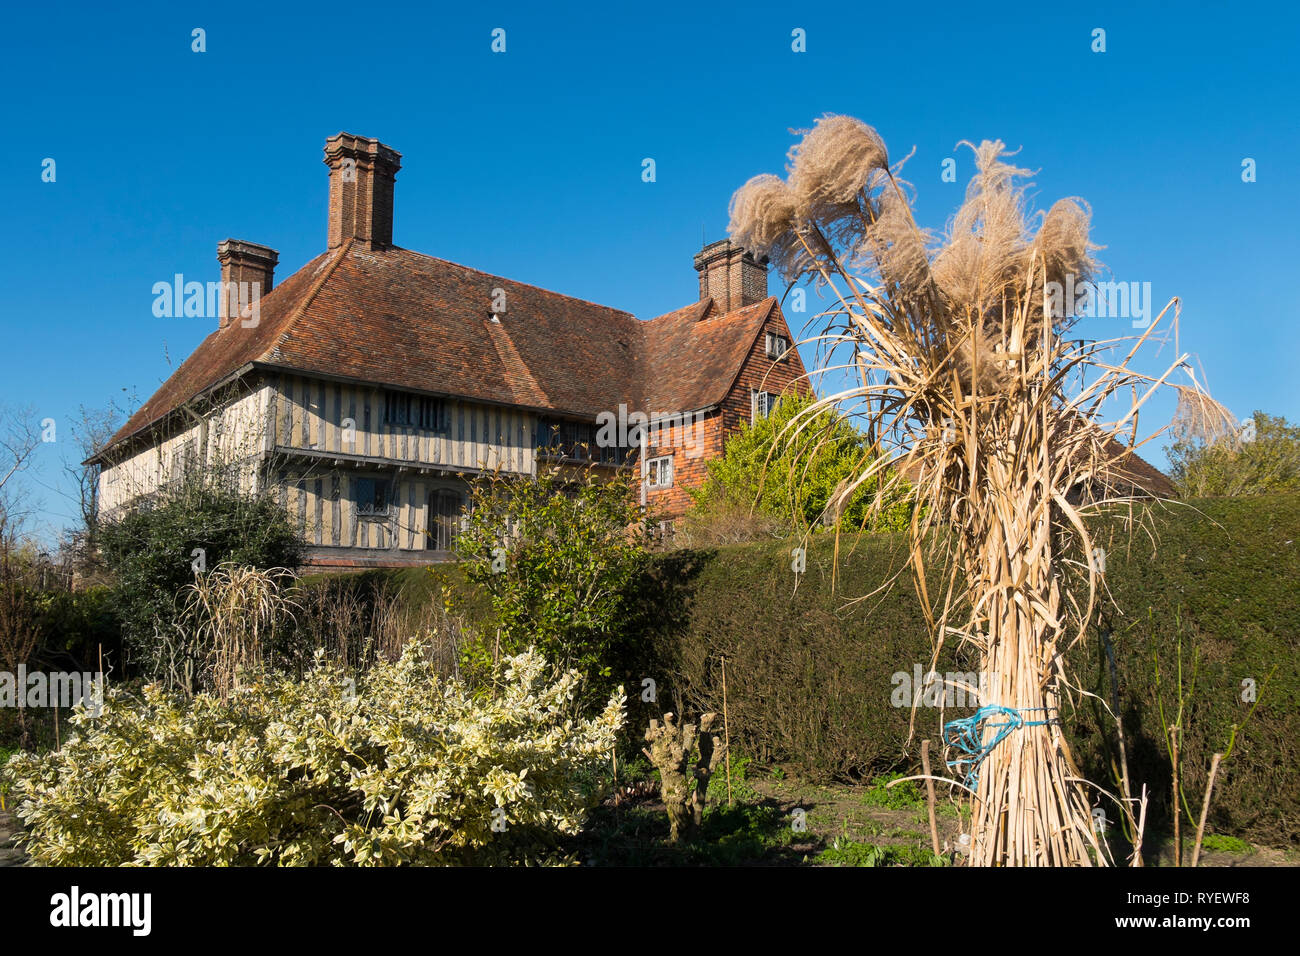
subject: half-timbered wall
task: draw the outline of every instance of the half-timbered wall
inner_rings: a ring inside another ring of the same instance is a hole
[[[241,490],[249,492],[258,490],[259,463],[264,456],[266,411],[271,405],[271,391],[260,386],[226,403],[217,410],[166,433],[158,433],[153,443],[102,469],[99,477],[101,510],[107,516],[141,495],[151,495],[184,478],[187,472],[195,469],[226,470]]]
[[[269,431],[276,448],[292,448],[332,458],[428,466],[459,471],[529,474],[533,472],[535,416],[527,412],[448,399],[448,428],[443,432],[384,423],[384,390],[285,375],[279,378],[274,416]]]

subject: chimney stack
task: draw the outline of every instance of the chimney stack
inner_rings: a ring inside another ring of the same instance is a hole
[[[401,154],[375,139],[340,133],[326,140],[324,162],[330,167],[328,248],[334,249],[349,239],[361,241],[371,249],[392,246],[394,180],[400,165]]]
[[[228,239],[217,244],[217,257],[221,267],[222,293],[219,314],[219,328],[225,328],[242,309],[255,303],[272,289],[274,280],[274,269],[278,261],[278,251],[266,246],[242,240]]]
[[[718,310],[723,314],[760,302],[768,297],[767,278],[768,258],[756,259],[748,252],[727,238],[706,245],[694,258],[694,264],[699,276],[700,300],[712,298]]]

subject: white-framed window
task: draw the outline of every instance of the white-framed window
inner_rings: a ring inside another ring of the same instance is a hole
[[[782,359],[789,350],[790,346],[789,340],[783,336],[769,331],[766,335],[766,353],[768,357],[775,359]]]
[[[670,455],[647,460],[646,484],[648,489],[659,489],[672,487],[673,481],[673,457]]]
[[[779,398],[778,394],[751,389],[751,424],[769,416],[776,408]]]

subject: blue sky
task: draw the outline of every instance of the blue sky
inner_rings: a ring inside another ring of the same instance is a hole
[[[217,278],[216,243],[233,236],[279,249],[281,280],[324,249],[326,237],[325,137],[341,130],[379,138],[403,153],[393,230],[396,244],[649,317],[686,304],[698,294],[691,258],[702,242],[725,235],[728,198],[752,174],[782,171],[791,132],[827,112],[849,113],[878,127],[895,158],[917,149],[904,174],[916,185],[920,220],[940,228],[959,201],[972,165],[957,141],[1002,138],[1032,170],[1040,204],[1076,194],[1091,203],[1100,257],[1118,280],[1149,282],[1158,306],[1177,294],[1183,301],[1181,346],[1198,354],[1215,395],[1240,417],[1257,408],[1300,421],[1294,374],[1298,340],[1288,284],[1300,255],[1300,112],[1294,52],[1300,16],[1290,5],[1099,4],[1063,11],[1005,9],[999,22],[970,4],[924,4],[882,12],[873,5],[666,3],[582,7],[565,4],[178,4],[31,4],[10,6],[0,44],[0,94],[8,146],[0,155],[5,213],[0,239],[0,328],[6,348],[0,403],[55,419],[62,430],[22,479],[40,506],[35,529],[49,535],[75,515],[59,462],[73,455],[66,429],[80,405],[102,406],[135,390],[143,401],[209,331],[210,319],[155,319],[150,288],[178,272],[201,281]],[[1082,334],[1099,338],[1124,331],[1123,319],[1086,322]],[[1143,420],[1151,428],[1166,422],[1173,403],[1164,401]],[[956,157],[958,183],[941,182],[941,163]],[[506,29],[506,53],[491,52],[491,30]],[[41,182],[42,160],[56,160],[56,182]],[[195,27],[206,30],[206,53],[190,50]],[[645,157],[656,160],[656,183],[641,181]],[[806,30],[807,52],[790,49],[795,28]],[[1095,28],[1106,30],[1106,52],[1091,52]],[[1242,182],[1243,159],[1256,162],[1257,181]]]

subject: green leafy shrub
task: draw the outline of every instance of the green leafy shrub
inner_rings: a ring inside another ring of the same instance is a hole
[[[807,420],[804,416],[812,401],[809,396],[787,394],[767,417],[745,424],[727,439],[722,457],[707,462],[708,477],[704,484],[691,492],[694,504],[685,521],[688,535],[697,543],[707,543],[706,527],[734,521],[737,512],[754,510],[776,522],[768,530],[789,534],[806,527],[820,527],[828,504],[843,483],[856,478],[869,463],[867,437],[855,429],[848,419],[828,411]],[[878,483],[873,479],[859,488],[840,505],[840,526],[849,529],[861,529]],[[867,530],[900,531],[907,527],[912,509],[899,492],[894,503]]]
[[[499,654],[518,653],[524,646],[535,645],[550,659],[574,668],[587,677],[595,694],[608,689],[625,634],[623,628],[637,577],[645,563],[646,516],[642,516],[633,487],[619,477],[588,470],[547,467],[532,478],[492,477],[477,481],[472,491],[473,509],[457,542],[467,581],[486,592],[490,610],[475,622],[479,640],[464,648],[467,666],[483,668]]]
[[[200,550],[207,570],[224,563],[259,569],[296,568],[301,562],[305,540],[285,509],[270,495],[249,495],[200,479],[188,482],[158,500],[144,503],[100,527],[100,544],[106,565],[114,576],[115,603],[133,665],[142,676],[157,677],[165,665],[157,634],[173,629],[182,616],[177,607],[177,597],[194,579],[195,550]]]
[[[1186,439],[1175,443],[1167,451],[1171,464],[1171,477],[1180,495],[1187,497],[1252,496],[1300,491],[1300,428],[1289,424],[1285,418],[1256,411],[1245,427],[1253,429],[1253,437],[1243,441],[1235,435],[1222,436],[1212,441]]]
[[[577,784],[606,761],[623,721],[622,695],[611,697],[600,716],[586,720],[575,714],[578,674],[556,672],[531,650],[502,662],[494,694],[471,696],[459,682],[440,679],[416,642],[394,664],[380,661],[360,679],[355,694],[344,670],[322,662],[300,682],[274,677],[238,691],[225,703],[205,694],[186,702],[149,687],[140,699],[111,691],[101,716],[76,715],[77,735],[59,751],[42,757],[20,754],[7,767],[26,827],[27,852],[43,865],[333,865],[550,863],[561,861],[557,840],[576,831],[597,795]]]
[[[41,596],[39,629],[42,635],[41,648],[44,653],[66,654],[72,657],[82,669],[96,669],[101,650],[107,660],[117,660],[121,645],[121,624],[118,618],[114,592],[108,586],[99,585],[80,590],[50,590]]]

